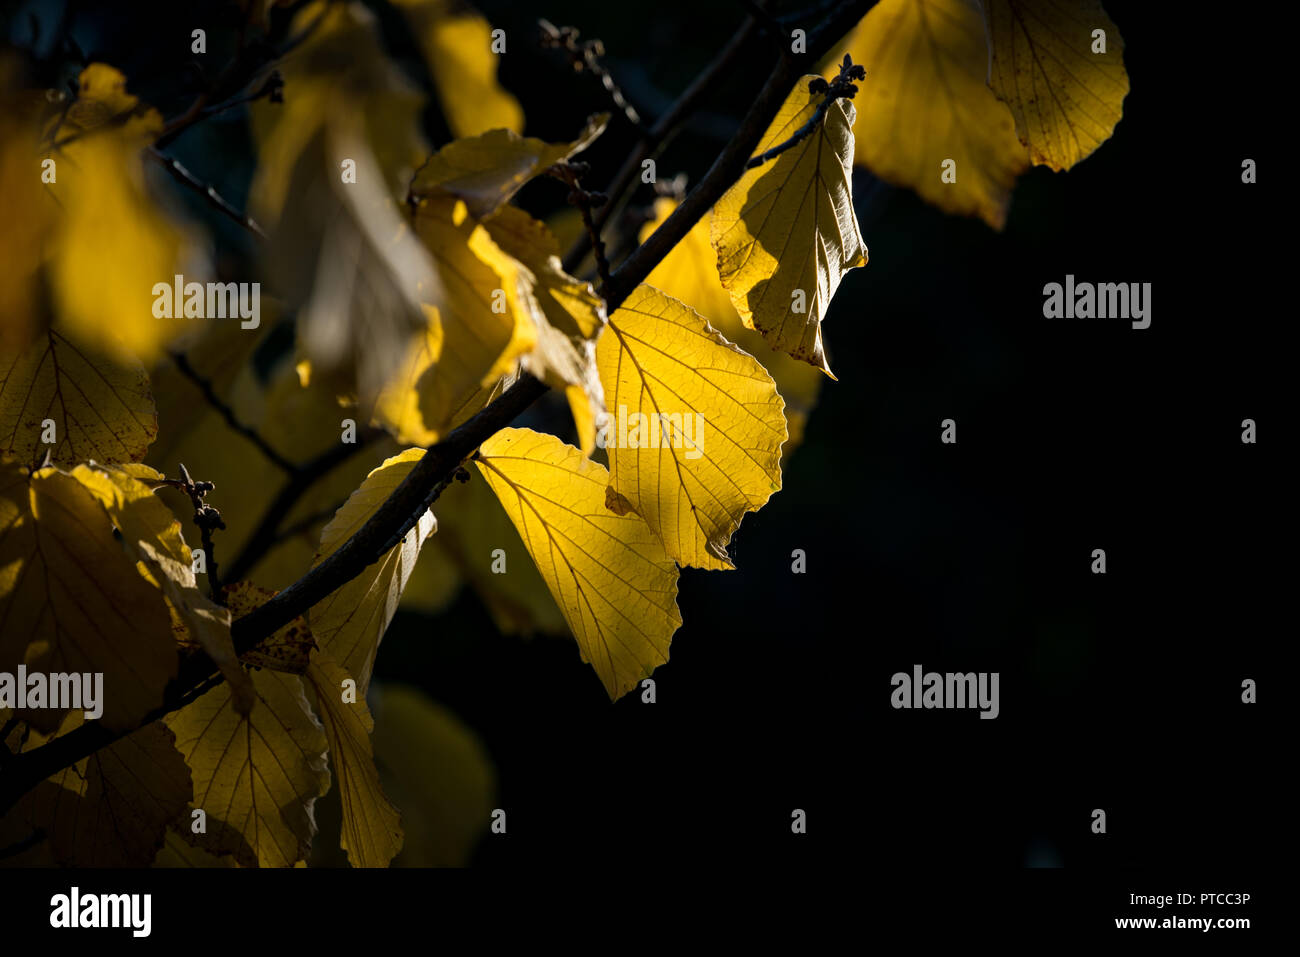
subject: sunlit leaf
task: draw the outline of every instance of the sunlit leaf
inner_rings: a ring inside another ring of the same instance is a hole
[[[781,485],[780,451],[786,437],[783,403],[770,376],[754,358],[728,342],[693,309],[644,284],[633,291],[612,317],[598,344],[598,361],[611,416],[611,441],[607,441],[611,486],[650,525],[671,558],[683,565],[717,569],[733,567],[725,547],[746,512],[759,509]]]
[[[678,571],[649,527],[637,515],[618,515],[606,508],[607,471],[557,439],[527,429],[504,429],[482,445],[476,463],[513,522],[577,640],[582,659],[593,665],[612,700],[621,696],[668,659],[670,639],[681,623],[676,601]]]
[[[982,15],[977,0],[881,0],[852,32],[847,46],[854,62],[865,65],[867,77],[856,97],[855,160],[886,181],[913,189],[925,200],[950,213],[980,217],[995,229],[1002,229],[1016,176],[1028,166],[1024,145],[1016,138],[1012,114],[988,87],[989,54]],[[944,164],[951,159],[954,182],[943,181]]]
[[[759,333],[744,326],[728,294],[719,281],[708,221],[702,218],[651,272],[645,283],[693,308],[727,339],[757,359],[774,381],[785,404],[788,437],[782,448],[783,459],[789,455],[801,440],[806,421],[817,400],[825,376],[814,367],[771,348]],[[640,238],[643,243],[671,214],[678,204],[672,198],[660,197],[654,204],[655,217],[642,228]]]
[[[1097,0],[984,0],[992,53],[989,85],[1010,108],[1020,140],[1028,146],[1030,162],[1057,170],[1067,169],[1090,154],[1111,135],[1122,114],[1122,105],[1130,86],[1123,62],[1123,41],[1118,29]],[[1104,30],[1105,52],[1094,52],[1094,30]]]
[[[375,564],[316,604],[309,613],[308,622],[319,647],[356,679],[360,696],[368,686],[378,645],[390,622],[425,539],[438,527],[432,512],[426,510],[414,527]],[[410,449],[390,458],[373,471],[324,529],[315,563],[319,564],[352,536],[377,510],[423,456],[422,449]]]
[[[846,99],[832,101],[814,132],[770,161],[746,172],[722,197],[712,211],[711,232],[720,278],[745,326],[758,330],[772,347],[830,373],[822,341],[821,322],[844,273],[867,262],[867,253],[852,205],[851,178],[853,107]],[[807,75],[799,81],[758,144],[758,154],[787,141],[813,118],[823,97],[809,92],[809,82],[817,77]]]

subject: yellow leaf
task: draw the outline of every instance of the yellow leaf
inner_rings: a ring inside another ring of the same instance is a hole
[[[406,840],[394,866],[427,867],[465,866],[476,843],[487,829],[496,800],[495,774],[487,751],[473,732],[452,713],[409,685],[375,684],[377,725],[372,741],[384,788],[401,810]]]
[[[452,11],[452,5],[444,0],[393,0],[394,5],[405,13],[432,73],[447,124],[455,137],[472,136],[491,129],[502,128],[522,133],[524,122],[522,109],[516,99],[499,85],[496,79],[498,56],[492,52],[490,26],[482,17],[467,11]]]
[[[320,648],[356,678],[359,696],[365,696],[378,646],[396,608],[424,541],[438,527],[432,512],[426,511],[412,529],[375,564],[316,604],[308,613],[308,622]],[[424,455],[423,449],[410,449],[390,458],[372,472],[325,528],[314,564],[319,564],[352,536],[371,517]]]
[[[375,725],[362,695],[351,702],[343,702],[341,690],[349,674],[327,655],[319,652],[313,653],[307,676],[314,689],[340,791],[343,819],[340,845],[347,853],[353,867],[387,867],[402,848],[403,836],[400,813],[384,795],[375,764],[370,737]]]
[[[106,464],[142,460],[157,433],[157,415],[144,367],[132,359],[118,361],[84,348],[52,327],[16,355],[0,356],[0,451],[36,463],[51,449],[53,463],[71,464],[92,459]],[[45,444],[50,427],[56,444]]]
[[[590,455],[594,449],[596,435],[605,420],[605,401],[591,342],[585,341],[594,338],[606,322],[604,301],[589,284],[563,272],[556,239],[545,225],[516,207],[504,206],[484,225],[504,252],[518,261],[529,293],[527,299],[538,334],[536,347],[522,360],[526,370],[564,393],[570,406],[584,454]]]
[[[985,6],[992,50],[989,86],[1010,108],[1020,140],[1028,146],[1030,162],[1060,171],[1071,167],[1090,154],[1111,135],[1122,114],[1122,103],[1130,88],[1123,62],[1123,40],[1098,0],[987,0]],[[1094,52],[1093,30],[1105,30],[1105,53]]]
[[[608,472],[556,438],[524,429],[505,428],[482,445],[476,463],[514,524],[576,638],[582,658],[593,665],[612,700],[618,698],[668,659],[670,639],[681,623],[676,601],[678,571],[649,527],[635,515],[618,516],[604,506]]]
[[[385,54],[372,17],[360,4],[311,4],[298,14],[294,30],[311,30],[302,45],[283,61],[284,104],[256,103],[252,109],[253,128],[259,143],[257,173],[249,196],[254,215],[267,229],[269,267],[290,303],[297,308],[298,345],[317,376],[332,379],[339,393],[356,393],[368,405],[395,370],[409,337],[426,324],[418,297],[437,289],[438,278],[427,255],[412,235],[395,202],[426,148],[418,126],[421,98]]]
[[[121,534],[128,551],[149,570],[152,582],[161,588],[193,639],[209,656],[235,690],[237,706],[246,712],[253,700],[251,683],[236,656],[230,632],[231,611],[212,602],[199,590],[190,552],[180,533],[180,525],[171,511],[145,483],[121,471],[79,465],[71,474],[97,499]]]
[[[315,830],[313,802],[329,788],[325,735],[306,701],[299,677],[262,669],[251,676],[258,701],[247,716],[234,708],[229,685],[223,683],[164,719],[176,737],[176,746],[191,770],[194,789],[193,806],[208,814],[206,834],[181,833],[184,839],[214,854],[232,854],[242,866],[289,867],[307,856]]]
[[[294,674],[303,674],[308,668],[311,653],[317,646],[304,618],[300,616],[260,642],[252,649],[241,656],[241,660],[248,665]],[[278,593],[260,587],[247,580],[224,586],[223,594],[233,618],[237,620],[264,604]]]
[[[847,47],[854,61],[865,66],[867,77],[856,97],[855,160],[888,182],[914,189],[923,198],[948,213],[981,217],[995,229],[1003,228],[1014,180],[1027,166],[1025,148],[1016,137],[1012,115],[987,86],[989,58],[982,15],[976,0],[881,0],[854,29]],[[952,160],[955,182],[943,182],[944,163]]]
[[[759,333],[744,326],[718,276],[711,244],[709,223],[702,218],[647,277],[646,283],[693,308],[731,342],[757,359],[772,378],[785,404],[788,437],[782,448],[783,462],[800,442],[806,421],[817,400],[824,377],[815,367],[771,348]],[[642,228],[639,239],[643,242],[666,221],[678,204],[673,198],[661,197],[654,204],[655,218]]]
[[[430,436],[441,436],[455,414],[479,389],[512,372],[517,360],[537,344],[537,330],[530,307],[520,299],[526,294],[518,263],[501,251],[484,227],[471,220],[464,202],[440,193],[423,198],[416,210],[415,229],[434,258],[443,281],[440,294],[425,301],[435,305],[439,332],[425,340],[426,349],[414,369],[423,427]]]
[[[522,137],[510,130],[497,129],[466,139],[458,139],[439,150],[419,169],[411,185],[411,195],[419,199],[435,191],[441,191],[462,199],[473,217],[482,220],[497,212],[526,183],[549,167],[586,149],[604,130],[610,114],[602,113],[589,117],[585,128],[574,142],[554,144],[530,137]]]
[[[110,521],[101,506],[76,479],[49,467],[29,476],[13,463],[0,464],[0,671],[15,672],[20,663],[37,672],[102,673],[102,724],[112,730],[133,729],[144,715],[161,704],[166,683],[176,674],[178,659],[163,593],[149,584],[114,539]],[[65,711],[41,707],[22,714],[34,726],[47,731],[57,727]]]
[[[744,324],[760,332],[772,347],[811,364],[831,376],[822,341],[821,322],[845,271],[867,263],[867,253],[852,205],[851,178],[853,107],[846,99],[832,102],[816,130],[772,160],[746,172],[714,206],[710,230],[720,278]],[[815,76],[805,76],[798,82],[756,148],[759,154],[789,139],[814,116],[823,97],[809,93],[808,84]]]
[[[52,132],[55,147],[43,156],[56,160],[56,183],[46,185],[62,210],[50,248],[50,277],[56,315],[68,335],[89,347],[106,352],[123,361],[136,357],[146,360],[156,357],[166,342],[185,330],[184,320],[155,316],[153,287],[157,283],[171,283],[185,261],[189,241],[183,228],[158,210],[145,191],[142,150],[162,131],[162,117],[126,92],[123,74],[105,64],[91,64],[81,73],[76,101]]]
[[[733,568],[726,546],[745,513],[759,509],[781,485],[780,450],[787,436],[782,401],[770,376],[754,358],[727,341],[690,307],[644,284],[635,289],[609,320],[609,327],[597,344],[598,363],[611,417],[606,443],[610,464],[610,485],[643,518],[661,541],[668,556],[680,564],[713,569]]]
[[[162,722],[152,722],[48,778],[31,793],[26,811],[30,825],[44,831],[60,865],[85,868],[149,866],[163,843],[167,826],[181,814],[192,797],[190,771],[175,747],[172,733]],[[71,711],[60,730],[63,735],[83,724],[82,714]]]
[[[421,560],[426,552],[444,555],[464,576],[486,608],[498,630],[505,634],[528,636],[543,634],[564,635],[568,630],[565,620],[536,566],[531,561],[514,525],[485,481],[476,479],[466,483],[453,482],[439,498],[440,521],[437,535],[426,544]],[[498,558],[505,563],[506,574],[502,574]],[[406,595],[415,587],[414,581],[407,589]]]
[[[515,206],[503,206],[485,225],[493,239],[502,250],[523,264],[534,277],[534,293],[546,317],[557,330],[574,337],[594,338],[606,322],[605,303],[589,283],[575,278],[564,271],[560,258],[558,241],[547,226]]]

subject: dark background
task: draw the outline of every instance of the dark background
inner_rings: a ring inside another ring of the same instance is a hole
[[[682,572],[680,629],[651,707],[633,693],[613,705],[570,639],[500,637],[470,591],[438,619],[400,613],[384,642],[375,677],[418,682],[480,734],[496,766],[509,835],[484,837],[472,862],[486,867],[712,863],[960,870],[1030,867],[1192,866],[1246,873],[1276,855],[1282,685],[1280,647],[1295,628],[1283,614],[1282,382],[1291,248],[1278,140],[1294,109],[1282,107],[1274,75],[1284,35],[1227,9],[1208,23],[1192,7],[1105,3],[1123,38],[1131,89],[1115,136],[1068,174],[1035,168],[1017,183],[1005,232],[945,215],[857,170],[854,187],[871,264],[847,276],[823,326],[837,382],[827,382],[779,493],[734,536],[735,572]],[[730,36],[744,13],[741,3],[481,0],[476,6],[511,38],[500,79],[522,101],[530,135],[567,140],[589,112],[608,108],[598,83],[531,44],[537,15],[604,39],[610,68],[645,115],[656,117]],[[119,65],[141,97],[173,116],[194,97],[181,45],[153,41],[187,33],[211,5],[86,5],[74,34],[88,57]],[[1001,717],[982,722],[976,712],[892,710],[890,676],[920,663],[928,671],[1000,671]],[[1042,318],[1042,286],[1069,273],[1081,281],[1152,282],[1153,324]],[[251,153],[240,115],[179,140],[174,154],[239,206],[247,190]],[[659,159],[660,175],[702,176],[743,111],[740,75],[718,87],[701,117]],[[603,183],[635,140],[619,121],[587,156]],[[543,214],[563,198],[553,183],[523,193],[524,204]],[[229,248],[251,255],[246,238],[195,205]],[[958,445],[940,445],[940,420],[958,421]],[[1244,677],[1260,682],[1258,706],[1239,701]],[[1257,420],[1259,445],[1242,445],[1240,421]],[[808,834],[790,834],[791,809],[807,810]],[[1108,574],[1090,574],[1092,548],[1107,550]],[[1257,160],[1260,184],[1241,184],[1241,161]],[[808,574],[790,574],[792,548],[807,551]],[[1090,833],[1092,808],[1106,809],[1108,834]],[[434,143],[448,138],[435,106],[427,118]],[[9,40],[22,39],[21,15],[9,17]],[[762,71],[773,54],[760,48],[749,69]],[[396,56],[414,59],[400,36],[390,37]],[[218,30],[209,29],[209,58],[220,57]]]

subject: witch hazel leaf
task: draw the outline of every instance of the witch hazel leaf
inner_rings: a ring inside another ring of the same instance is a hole
[[[593,665],[611,699],[617,699],[668,659],[670,640],[682,621],[676,603],[678,570],[646,523],[634,514],[617,515],[606,508],[607,471],[555,437],[524,429],[505,428],[481,445],[476,464],[511,519],[575,637],[582,659]]]
[[[820,324],[845,272],[867,263],[867,252],[853,208],[851,184],[854,108],[846,99],[835,99],[825,109],[825,115],[810,134],[766,163],[749,170],[720,198],[712,213],[711,234],[719,276],[745,326],[759,331],[772,347],[829,373]],[[808,89],[817,76],[802,77],[759,142],[756,153],[763,153],[789,140],[815,117],[825,97]]]
[[[781,485],[780,454],[787,435],[782,400],[771,377],[755,359],[729,342],[690,307],[644,284],[633,291],[612,317],[596,348],[611,419],[606,444],[610,462],[611,488],[651,527],[671,558],[683,565],[716,569],[733,567],[725,547],[746,512],[759,509]]]

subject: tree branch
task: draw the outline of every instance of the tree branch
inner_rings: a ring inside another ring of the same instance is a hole
[[[416,524],[467,457],[547,391],[548,386],[526,373],[499,397],[425,453],[390,496],[352,537],[302,578],[232,624],[235,651],[241,655],[354,578],[379,559]],[[735,135],[709,171],[668,220],[612,275],[606,291],[607,309],[612,313],[740,175],[748,158],[796,81],[799,64],[783,59],[778,62]],[[111,732],[98,723],[88,722],[67,734],[13,759],[0,783],[0,815],[13,806],[22,795],[52,774],[84,758],[129,732]],[[214,682],[215,665],[201,652],[183,660],[162,704],[141,723],[151,722],[177,708],[205,682]],[[834,8],[825,21],[809,35],[807,62],[812,64],[866,12],[874,0],[848,0]]]
[[[721,52],[681,95],[668,111],[645,133],[637,147],[631,151],[605,191],[609,201],[595,219],[595,230],[597,237],[610,219],[622,210],[625,204],[624,195],[632,184],[646,159],[662,150],[682,122],[695,110],[724,74],[731,70],[756,33],[756,22],[749,16]],[[592,246],[592,237],[584,232],[576,241],[564,258],[563,267],[567,273],[575,273]]]

